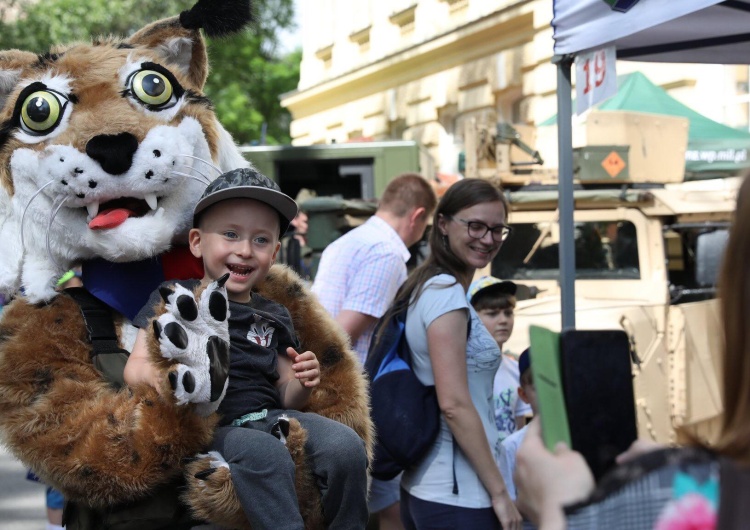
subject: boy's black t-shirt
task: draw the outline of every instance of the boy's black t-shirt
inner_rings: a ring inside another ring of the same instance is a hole
[[[220,425],[225,425],[250,412],[282,408],[280,395],[274,384],[280,379],[277,369],[278,361],[277,355],[286,355],[286,348],[290,346],[298,350],[299,346],[288,309],[253,292],[251,302],[246,304],[229,301],[230,361],[229,382],[226,394],[218,410],[221,415]],[[132,322],[138,327],[150,331],[150,321],[154,314],[154,308],[162,299],[157,289],[151,295],[147,303]],[[188,289],[192,290],[199,284],[200,280],[180,280],[161,284],[169,287],[177,283]]]

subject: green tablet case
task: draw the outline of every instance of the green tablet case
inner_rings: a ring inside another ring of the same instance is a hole
[[[551,452],[559,441],[563,441],[571,448],[571,439],[562,383],[560,361],[560,334],[538,326],[530,326],[530,332],[531,368],[538,401],[539,413],[541,421],[543,442]]]

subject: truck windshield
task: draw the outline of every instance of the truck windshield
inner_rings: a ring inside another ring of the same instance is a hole
[[[627,221],[593,221],[575,223],[574,233],[575,239],[576,278],[589,280],[640,279],[639,260],[635,225]],[[559,280],[559,226],[557,222],[513,224],[513,231],[492,263],[492,274],[498,278],[524,280],[528,279],[551,280]]]

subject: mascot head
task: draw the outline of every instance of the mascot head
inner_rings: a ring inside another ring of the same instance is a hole
[[[43,55],[18,50],[0,51],[0,276],[0,291],[10,295],[22,286],[33,303],[53,297],[55,280],[76,261],[99,258],[115,262],[135,261],[161,254],[190,227],[192,207],[207,184],[223,171],[248,165],[216,118],[211,105],[202,91],[208,72],[207,50],[199,29],[214,37],[240,30],[250,19],[250,1],[202,0],[190,10],[145,27],[127,39],[108,38],[58,47]]]

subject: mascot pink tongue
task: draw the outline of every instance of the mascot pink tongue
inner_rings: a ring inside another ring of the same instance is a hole
[[[130,217],[134,215],[134,212],[128,209],[122,208],[114,208],[103,211],[89,222],[89,228],[93,230],[109,229],[114,228],[125,222]]]

